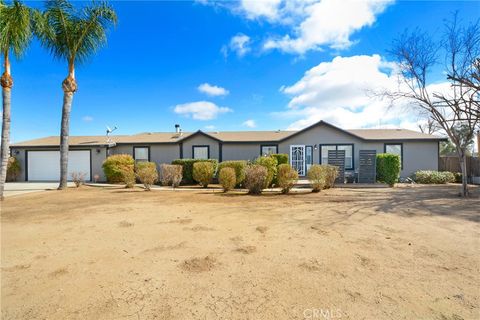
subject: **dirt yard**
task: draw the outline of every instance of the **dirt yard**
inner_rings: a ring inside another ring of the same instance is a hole
[[[340,319],[480,319],[480,190],[476,188],[473,200],[460,200],[457,195],[458,186],[419,186],[390,189],[336,189],[314,194],[248,196],[223,194],[210,191],[151,191],[83,187],[79,190],[53,191],[8,198],[3,202],[1,214],[1,319]]]

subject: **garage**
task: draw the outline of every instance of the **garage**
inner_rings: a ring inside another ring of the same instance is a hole
[[[27,151],[27,162],[26,181],[59,181],[60,177],[60,151]],[[71,180],[71,172],[78,172],[85,173],[85,180],[91,180],[91,154],[90,150],[69,150],[68,173],[68,179]]]

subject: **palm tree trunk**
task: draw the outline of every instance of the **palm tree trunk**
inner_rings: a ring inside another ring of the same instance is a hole
[[[74,74],[74,67],[72,63],[69,63],[69,74],[67,78],[63,81],[62,86],[64,93],[62,112],[61,128],[60,137],[60,181],[58,189],[62,190],[67,188],[68,170],[69,137],[69,130],[70,114],[72,106],[74,92],[77,90],[77,86]]]
[[[2,99],[3,107],[2,120],[1,143],[0,154],[1,152],[0,179],[0,200],[4,200],[4,188],[6,180],[9,151],[10,130],[11,118],[11,89],[13,85],[13,81],[10,75],[10,66],[8,56],[8,52],[4,56],[4,64],[5,70],[1,77],[0,81],[2,88]]]

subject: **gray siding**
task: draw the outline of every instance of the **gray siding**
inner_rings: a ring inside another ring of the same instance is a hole
[[[222,149],[223,154],[222,161],[233,160],[253,160],[260,156],[260,144],[250,143],[224,143]]]

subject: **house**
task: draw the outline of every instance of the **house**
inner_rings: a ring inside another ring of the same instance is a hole
[[[177,125],[175,132],[148,132],[131,135],[101,136],[70,136],[69,172],[84,172],[89,180],[98,175],[100,181],[105,180],[101,164],[111,154],[130,154],[138,161],[152,161],[158,164],[167,163],[179,158],[216,159],[220,161],[233,160],[252,160],[261,155],[273,153],[285,153],[289,155],[290,162],[297,170],[300,176],[304,176],[312,164],[327,163],[329,150],[345,150],[345,174],[353,174],[358,168],[360,150],[374,150],[378,153],[388,152],[401,155],[401,176],[406,177],[418,170],[438,170],[439,141],[447,141],[444,138],[404,129],[367,129],[345,130],[323,121],[319,122],[299,131],[269,131],[207,132],[200,131],[192,132],[182,132]],[[12,144],[10,153],[19,160],[22,168],[19,181],[59,181],[59,136],[53,136]]]

